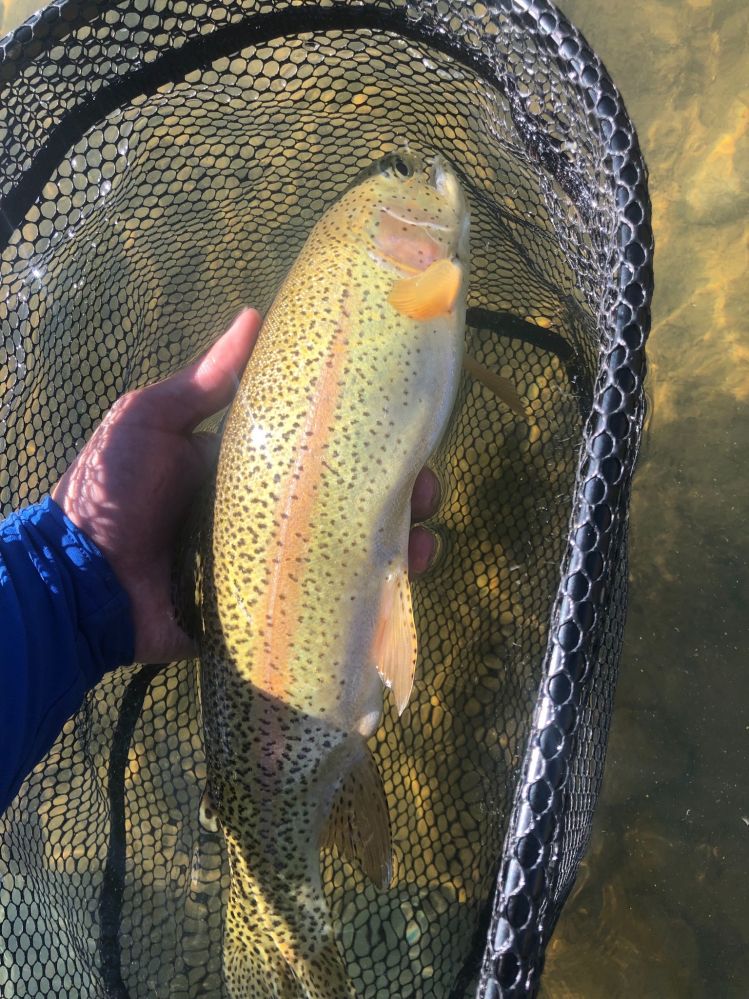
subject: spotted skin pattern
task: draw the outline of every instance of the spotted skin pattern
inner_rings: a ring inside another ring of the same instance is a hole
[[[455,401],[463,353],[468,235],[468,214],[457,179],[443,160],[420,161],[405,150],[382,161],[327,212],[313,230],[273,304],[226,422],[213,501],[203,532],[199,591],[202,706],[208,754],[210,792],[226,839],[232,874],[224,937],[224,977],[230,999],[346,999],[354,995],[336,945],[320,877],[320,852],[326,821],[345,776],[369,757],[366,741],[378,729],[386,688],[373,660],[373,646],[387,577],[406,570],[411,491],[417,474],[439,443]],[[398,312],[388,299],[395,283],[444,258],[456,262],[463,280],[452,310],[417,321]],[[370,820],[366,814],[350,817],[365,831]]]

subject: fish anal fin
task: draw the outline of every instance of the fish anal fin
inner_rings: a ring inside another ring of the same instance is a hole
[[[451,260],[444,258],[431,264],[423,271],[413,276],[400,279],[396,282],[387,299],[396,311],[412,319],[423,320],[449,314],[454,309],[460,290],[463,278],[463,272],[460,265]]]
[[[497,374],[473,358],[466,354],[463,361],[463,367],[470,376],[491,391],[514,412],[528,421],[528,414],[524,405],[511,381]]]
[[[391,877],[391,844],[390,825],[387,800],[379,771],[370,751],[364,746],[363,754],[341,783],[329,814],[321,842],[322,847],[335,847],[341,855],[353,863],[358,862],[371,882],[380,888],[388,887]]]
[[[407,569],[403,567],[389,573],[383,585],[378,619],[373,646],[373,660],[383,681],[392,691],[400,716],[407,705],[413,685],[417,656],[417,635],[413,612],[412,598]]]

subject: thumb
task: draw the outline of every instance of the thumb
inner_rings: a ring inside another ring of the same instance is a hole
[[[229,329],[208,351],[203,357],[175,375],[145,390],[159,406],[161,413],[161,422],[165,429],[183,433],[189,432],[204,419],[221,409],[230,402],[237,390],[242,373],[255,345],[261,324],[261,317],[255,309],[247,309],[240,314]]]
[[[261,317],[257,311],[249,308],[240,314],[229,329],[187,373],[201,407],[208,407],[200,416],[200,420],[220,409],[231,401],[238,387],[240,378],[254,347],[260,329]]]

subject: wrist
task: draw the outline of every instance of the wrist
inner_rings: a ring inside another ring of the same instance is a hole
[[[104,552],[86,528],[86,519],[70,516],[64,504],[59,504],[53,496],[37,504],[40,514],[36,526],[69,577],[74,591],[77,623],[81,639],[88,647],[97,676],[91,678],[94,683],[105,671],[134,662],[135,630],[130,597]]]

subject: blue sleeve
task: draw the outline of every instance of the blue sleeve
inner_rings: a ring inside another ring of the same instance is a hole
[[[49,497],[42,502],[14,514],[0,524],[0,815],[9,806],[26,776],[50,749],[68,718],[80,707],[87,691],[95,685],[106,671],[133,661],[134,637],[129,600],[101,552],[63,513]]]

